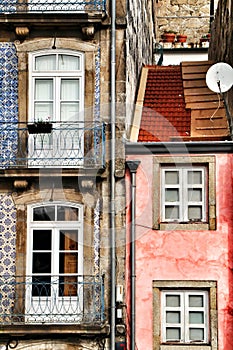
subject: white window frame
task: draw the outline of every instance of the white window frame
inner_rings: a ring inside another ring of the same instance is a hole
[[[179,165],[175,167],[162,166],[161,169],[161,222],[171,222],[175,221],[182,222],[206,222],[207,218],[207,207],[206,203],[207,201],[206,178],[207,174],[207,170],[205,166],[191,166]],[[188,218],[188,208],[191,206],[201,207],[201,220],[193,220]],[[188,191],[193,188],[199,189],[202,194],[202,200],[197,202],[198,201],[190,201],[188,197]],[[201,184],[188,184],[188,172],[201,172]],[[178,173],[179,182],[176,184],[167,184],[165,181],[165,177],[166,173],[170,171]],[[165,194],[167,189],[177,189],[179,199],[176,201],[166,201]],[[176,207],[178,212],[178,216],[174,218],[166,218],[166,208],[170,206]]]
[[[36,78],[45,79],[53,79],[54,82],[53,87],[53,112],[52,121],[60,121],[60,94],[61,80],[62,78],[79,79],[80,83],[80,90],[79,113],[79,121],[83,121],[84,99],[84,76],[85,72],[84,63],[84,54],[80,52],[69,50],[61,50],[58,49],[54,50],[46,50],[29,53],[29,121],[37,121],[34,114],[34,103],[35,81]],[[80,61],[80,70],[64,70],[38,71],[34,68],[35,66],[35,62],[37,57],[53,55],[57,56],[56,57],[56,66],[58,66],[58,55],[66,55],[79,57]]]
[[[207,291],[191,290],[175,290],[171,291],[163,290],[161,293],[161,312],[162,314],[161,325],[162,343],[178,343],[199,344],[208,343],[209,339],[209,304],[208,293]],[[189,323],[189,312],[203,312],[204,316],[204,322],[201,324],[193,324]],[[189,296],[203,296],[203,307],[189,307]],[[180,300],[180,306],[176,307],[166,306],[166,297],[170,295],[179,296]],[[176,312],[180,313],[180,323],[167,323],[166,316],[167,312]],[[180,328],[180,339],[167,339],[167,335],[166,332],[168,328]],[[203,329],[203,339],[199,340],[194,340],[190,339],[190,329]]]
[[[57,50],[46,50],[29,53],[29,116],[28,121],[32,123],[39,121],[48,121],[52,123],[52,132],[48,134],[41,134],[29,135],[28,144],[28,163],[29,167],[75,167],[82,166],[84,161],[84,110],[85,88],[84,84],[85,76],[84,53],[77,51],[55,49]],[[49,79],[53,81],[53,87],[52,98],[46,100],[43,102],[51,102],[52,106],[52,115],[38,116],[35,115],[35,83],[36,79]],[[79,98],[74,101],[62,101],[61,98],[62,79],[67,80],[79,80]],[[59,58],[63,55],[79,58],[79,66],[77,70],[59,70]],[[36,58],[44,56],[55,56],[55,70],[35,70]],[[75,102],[79,104],[77,114],[75,111],[72,117],[69,113],[65,114],[65,120],[62,120],[62,102],[69,103]]]
[[[197,230],[216,230],[217,223],[216,219],[216,161],[215,156],[210,155],[206,156],[189,155],[175,156],[162,155],[162,156],[153,156],[153,174],[154,172],[153,181],[153,229],[158,230],[190,230],[188,231]],[[161,168],[165,166],[175,167],[185,165],[188,167],[201,166],[206,166],[206,222],[196,222],[191,221],[187,222],[182,222],[176,221],[166,222],[162,221],[161,214]]]
[[[174,350],[174,348],[177,350],[184,350],[187,348],[190,350],[218,350],[218,325],[217,292],[217,281],[209,280],[153,280],[152,284],[153,290],[153,350]],[[162,312],[161,301],[162,297],[161,292],[164,291],[170,291],[181,292],[183,291],[204,292],[208,293],[208,316],[208,343],[196,343],[166,342],[162,342]]]
[[[30,284],[26,288],[26,305],[25,310],[29,310],[26,314],[26,321],[35,323],[33,315],[33,311],[30,311],[30,304],[33,298],[31,295],[31,289],[32,277],[38,275],[32,272],[33,234],[33,229],[42,229],[51,230],[52,234],[51,259],[51,273],[45,274],[45,276],[51,276],[51,283],[54,277],[59,284],[56,276],[64,276],[64,273],[59,274],[59,239],[57,239],[57,235],[61,229],[76,230],[78,231],[78,250],[77,273],[73,274],[68,272],[67,276],[77,275],[78,281],[81,282],[83,274],[83,206],[77,203],[65,202],[49,202],[47,203],[28,205],[27,232],[27,238],[26,271],[27,279]],[[55,208],[62,206],[74,208],[77,208],[79,215],[78,220],[65,221],[58,221],[56,217],[54,221],[33,221],[33,209],[41,207],[45,207],[47,206],[55,206]],[[55,311],[55,315],[50,315],[45,321],[42,314],[41,318],[37,316],[38,324],[42,321],[48,323],[57,316]],[[61,296],[62,302],[66,297],[69,303],[73,300],[75,304],[77,297],[64,296],[62,298]],[[81,312],[82,304],[82,295],[79,295],[79,312]],[[53,299],[51,293],[51,301]],[[48,301],[46,299],[45,305]]]

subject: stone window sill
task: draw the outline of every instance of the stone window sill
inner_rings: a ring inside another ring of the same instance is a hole
[[[162,345],[160,346],[160,350],[211,350],[211,346],[207,345],[192,345],[186,344],[188,345]]]
[[[209,224],[207,223],[184,223],[180,223],[176,222],[178,223],[160,223],[159,228],[159,230],[163,231],[174,230],[196,230],[209,230]]]

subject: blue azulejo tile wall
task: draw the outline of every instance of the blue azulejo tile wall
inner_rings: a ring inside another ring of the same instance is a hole
[[[14,288],[16,261],[15,262],[16,256],[16,209],[12,197],[10,193],[2,193],[0,196],[0,263],[0,300],[1,298],[0,309],[1,321],[3,321],[2,317],[6,318],[10,317],[11,312],[14,302]]]
[[[14,43],[0,43],[0,112],[0,168],[5,168],[14,163],[17,150],[17,144],[18,100],[18,62],[16,49]]]

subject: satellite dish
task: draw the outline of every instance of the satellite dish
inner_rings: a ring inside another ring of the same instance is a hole
[[[217,93],[222,93],[227,91],[232,87],[233,83],[233,68],[228,64],[223,62],[219,62],[211,66],[208,70],[206,76],[206,83],[209,89]]]

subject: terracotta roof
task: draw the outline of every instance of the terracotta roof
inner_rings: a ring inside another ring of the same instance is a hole
[[[190,110],[185,109],[185,103],[183,89],[181,66],[157,66],[149,68],[145,93],[141,123],[138,141],[151,141],[148,137],[148,133],[152,135],[151,140],[156,141],[168,141],[171,136],[186,136],[190,135],[190,125],[191,115]]]
[[[221,101],[219,101],[217,94],[211,92],[207,87],[205,81],[205,75],[212,62],[187,62],[183,63],[179,66],[147,66],[143,68],[138,97],[136,107],[136,111],[131,135],[134,134],[132,141],[147,142],[153,142],[190,139],[196,138],[197,140],[211,138],[215,139],[225,137],[228,133],[228,127],[224,109]]]

